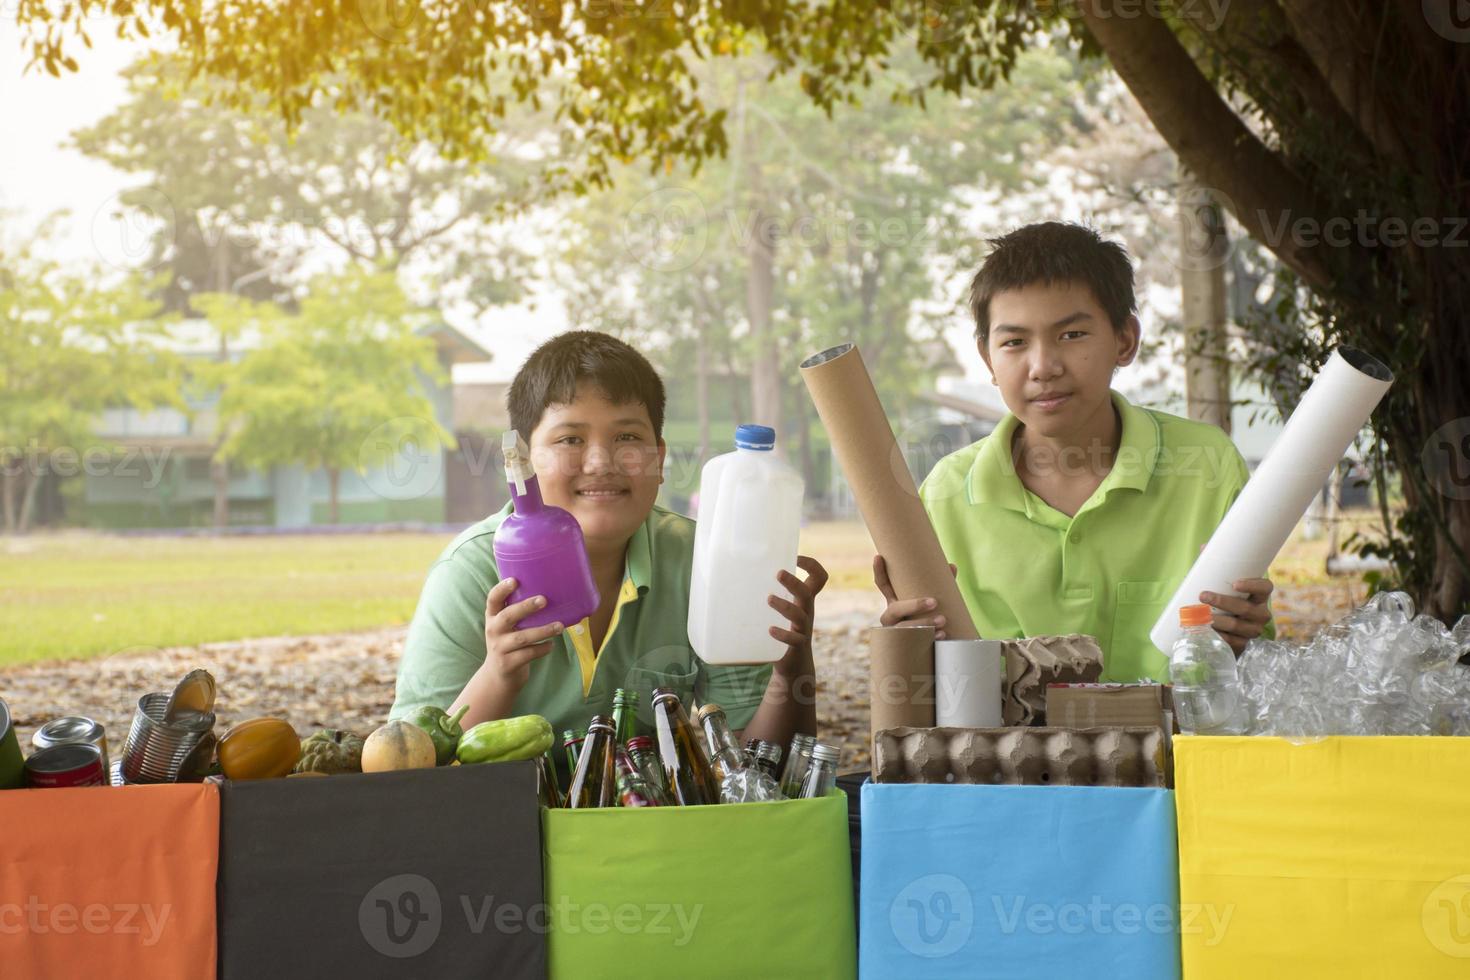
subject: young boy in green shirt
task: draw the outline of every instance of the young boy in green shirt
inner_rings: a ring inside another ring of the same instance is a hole
[[[1148,632],[1246,481],[1248,470],[1229,437],[1220,428],[1132,405],[1110,387],[1113,373],[1135,360],[1140,340],[1131,262],[1124,248],[1081,226],[1050,221],[1024,227],[994,241],[992,250],[971,283],[970,298],[978,349],[1009,411],[989,436],[942,459],[919,490],[979,634],[987,639],[1082,632],[1096,637],[1105,654],[1105,681],[1168,681],[1167,656],[1150,642]],[[1244,597],[1204,592],[1198,600],[1215,607],[1214,627],[1238,654],[1269,626],[1272,583],[1263,577],[1232,583]],[[881,623],[934,624],[942,632],[946,624],[931,598],[896,599],[881,556],[874,557],[874,578],[888,603]]]
[[[684,701],[719,702],[734,730],[786,746],[794,732],[816,733],[811,637],[814,601],[828,577],[819,562],[799,556],[805,579],[785,570],[776,577],[791,598],[771,595],[767,602],[789,620],[788,629],[771,628],[771,635],[788,646],[775,666],[713,667],[697,659],[687,640],[687,616],[695,522],[655,505],[667,450],[662,435],[665,395],[661,379],[643,356],[626,344],[606,334],[581,331],[562,334],[535,350],[513,381],[508,396],[511,424],[528,443],[544,502],[569,510],[581,525],[601,603],[586,621],[521,630],[518,622],[545,603],[539,595],[506,605],[517,583],[499,577],[493,551],[494,531],[511,511],[510,505],[458,535],[430,570],[405,643],[391,719],[425,705],[468,710],[461,724],[532,713],[544,715],[557,731],[585,728],[593,715],[611,715],[614,690],[629,687],[640,695],[640,721],[648,727],[650,694],[655,687],[671,687]]]

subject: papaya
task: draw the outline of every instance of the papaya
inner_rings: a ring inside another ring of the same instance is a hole
[[[511,761],[533,759],[545,752],[552,745],[554,734],[550,723],[541,715],[528,715],[511,718],[492,720],[475,725],[460,738],[456,752],[457,758],[462,764]]]
[[[361,771],[361,758],[364,742],[362,737],[351,732],[331,729],[324,729],[318,731],[301,743],[300,754],[293,773],[315,772],[330,774]]]
[[[280,718],[262,717],[239,723],[231,727],[219,743],[217,753],[222,772],[228,779],[245,780],[283,777],[291,772],[299,757],[301,746],[299,738],[288,722]]]
[[[399,720],[387,723],[377,729],[365,740],[361,756],[361,767],[363,772],[377,772],[436,767],[436,755],[434,742],[424,730],[408,722]]]

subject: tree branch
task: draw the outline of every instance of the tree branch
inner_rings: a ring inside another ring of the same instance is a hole
[[[1155,126],[1181,160],[1207,186],[1219,192],[1248,233],[1267,245],[1310,286],[1325,291],[1338,280],[1324,250],[1309,248],[1293,235],[1280,235],[1280,222],[1303,217],[1321,219],[1324,209],[1310,186],[1252,133],[1216,92],[1164,21],[1154,16],[1125,20],[1115,17],[1106,0],[1085,0],[1080,6],[1087,26]]]

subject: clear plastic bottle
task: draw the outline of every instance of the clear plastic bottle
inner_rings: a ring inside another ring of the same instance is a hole
[[[1169,667],[1174,707],[1182,733],[1202,735],[1237,735],[1245,732],[1245,705],[1234,652],[1212,628],[1212,611],[1209,605],[1196,604],[1180,607],[1179,618],[1183,632],[1172,648]]]
[[[777,571],[795,568],[804,486],[801,476],[774,453],[774,431],[767,426],[743,425],[736,430],[736,451],[710,459],[701,474],[688,619],[688,637],[695,652],[709,664],[773,663],[785,654],[785,646],[769,634],[770,626],[785,627],[785,619],[767,604],[767,596],[778,591]]]

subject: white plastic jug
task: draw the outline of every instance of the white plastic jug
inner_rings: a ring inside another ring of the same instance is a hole
[[[769,634],[770,626],[786,627],[787,619],[767,604],[768,595],[787,595],[775,576],[782,568],[795,571],[804,485],[799,473],[774,454],[774,431],[767,426],[742,425],[736,430],[736,451],[715,457],[706,464],[701,475],[687,632],[694,651],[707,663],[719,665],[772,663],[784,655],[786,646]]]

